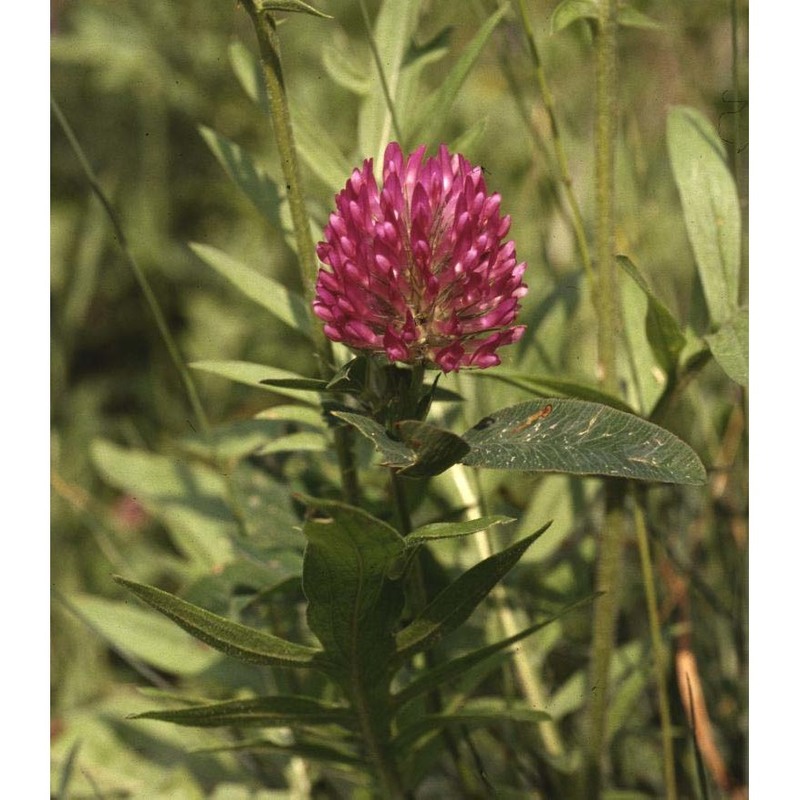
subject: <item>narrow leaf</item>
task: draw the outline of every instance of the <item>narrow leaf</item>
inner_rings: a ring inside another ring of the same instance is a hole
[[[223,702],[174,710],[152,711],[133,715],[131,719],[152,719],[192,727],[246,726],[277,727],[332,725],[349,726],[353,720],[353,713],[348,709],[324,704],[314,699],[298,696],[273,696]]]
[[[332,38],[325,41],[322,46],[322,63],[329,77],[342,87],[359,96],[363,97],[369,94],[372,84],[369,72],[369,64],[366,58],[359,58],[350,44],[341,31],[337,31]]]
[[[470,375],[482,379],[493,379],[529,391],[537,396],[546,397],[555,392],[566,397],[604,404],[629,413],[635,413],[633,408],[620,398],[602,391],[593,386],[575,381],[561,379],[546,375],[518,373],[500,368],[475,371]]]
[[[659,365],[669,374],[673,372],[678,363],[679,357],[686,343],[686,339],[678,323],[667,308],[653,292],[633,262],[625,256],[617,256],[616,260],[618,265],[630,276],[646,296],[648,304],[646,319],[646,333],[649,345]]]
[[[242,741],[238,744],[196,749],[191,752],[198,753],[213,753],[251,751],[265,752],[295,756],[316,761],[357,766],[364,766],[364,760],[351,753],[344,752],[336,748],[314,743],[307,743],[300,741],[286,745],[264,739]]]
[[[312,118],[303,108],[292,108],[292,121],[298,153],[309,167],[333,194],[341,190],[350,174],[353,166],[342,153],[337,143],[328,131],[327,126]]]
[[[716,332],[705,337],[713,356],[728,376],[737,383],[746,387],[749,379],[749,314],[746,309],[742,309],[733,317],[720,326]]]
[[[248,97],[257,104],[266,115],[270,114],[268,95],[260,63],[252,51],[239,41],[233,41],[229,48],[229,57],[235,74]]]
[[[505,524],[515,521],[510,517],[499,515],[492,515],[471,520],[456,522],[446,522],[432,523],[420,527],[411,532],[406,538],[407,543],[435,540],[469,535],[486,529],[497,524]]]
[[[679,190],[687,231],[697,265],[710,318],[713,324],[721,324],[738,311],[741,234],[740,208],[735,184],[727,165],[724,146],[712,125],[697,110],[687,107],[676,107],[671,110],[667,122],[667,143],[672,170]]]
[[[597,0],[563,0],[554,11],[551,20],[551,33],[557,33],[579,19],[596,20],[598,16]],[[624,4],[620,4],[618,15],[618,22],[621,27],[629,27],[642,29],[659,30],[665,28],[663,24],[636,9]]]
[[[319,399],[316,394],[306,391],[276,386],[267,386],[262,383],[265,379],[281,379],[304,380],[304,377],[291,372],[273,367],[265,366],[249,362],[232,361],[202,361],[190,363],[190,367],[226,378],[233,381],[274,393],[287,396],[314,406],[319,406]]]
[[[381,453],[384,459],[383,465],[400,467],[413,465],[416,459],[413,449],[404,443],[390,437],[383,425],[364,415],[350,412],[334,411],[333,416],[338,417],[354,427],[367,438],[371,440],[375,446]]]
[[[459,626],[465,621],[496,584],[508,573],[534,541],[544,533],[551,523],[548,523],[533,534],[504,550],[482,561],[460,576],[439,594],[408,626],[397,634],[397,662],[402,661],[431,646],[445,635]]]
[[[205,670],[220,658],[218,654],[208,649],[204,644],[153,612],[124,603],[86,595],[70,596],[69,601],[95,630],[103,636],[113,647],[137,658],[163,671],[177,675],[195,675]]]
[[[199,258],[232,283],[246,295],[287,325],[313,339],[315,323],[303,298],[277,281],[243,264],[217,249],[208,245],[191,242],[190,247]]]
[[[706,478],[705,470],[697,454],[686,444],[669,432],[639,417],[602,405],[575,400],[550,399],[522,403],[501,410],[482,420],[463,435],[471,449],[463,463],[475,467],[566,473],[580,475],[601,475],[670,483],[703,484]]]
[[[500,8],[487,19],[464,50],[438,89],[422,105],[416,117],[416,123],[410,136],[410,140],[418,141],[437,142],[448,117],[448,113],[464,82],[494,30],[505,14],[505,8]]]
[[[430,732],[451,726],[485,727],[493,725],[500,725],[510,722],[537,723],[550,720],[550,716],[546,712],[525,708],[505,707],[494,710],[486,708],[467,708],[454,713],[442,713],[426,715],[403,729],[398,734],[392,742],[393,746],[399,749],[407,748],[424,735]]]
[[[272,12],[276,11],[283,12],[299,12],[326,19],[333,19],[333,17],[320,11],[302,0],[256,0],[256,7],[261,12]]]
[[[252,158],[237,144],[209,128],[200,125],[200,134],[230,177],[255,206],[276,229],[286,232],[280,217],[280,198],[276,185],[262,170],[258,168]]]
[[[131,591],[143,601],[173,621],[194,636],[217,650],[237,659],[251,663],[274,666],[321,667],[315,661],[320,654],[319,650],[301,645],[242,625],[211,613],[162,590],[115,576],[114,580]]]
[[[398,708],[416,698],[426,694],[438,686],[451,685],[461,677],[505,649],[544,628],[563,616],[595,599],[600,593],[598,592],[569,605],[547,619],[502,640],[452,660],[444,662],[426,670],[416,679],[395,696],[394,701]]]

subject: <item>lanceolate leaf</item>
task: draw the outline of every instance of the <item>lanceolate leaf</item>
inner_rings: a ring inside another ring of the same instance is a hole
[[[320,651],[245,626],[216,615],[162,590],[115,576],[116,581],[134,593],[143,601],[173,621],[194,636],[217,650],[237,659],[251,663],[274,666],[288,666],[325,668],[314,661],[320,656]]]
[[[394,701],[398,708],[412,700],[429,692],[438,686],[451,685],[465,674],[483,664],[497,653],[505,649],[542,629],[571,611],[582,606],[595,599],[600,593],[598,592],[566,607],[553,616],[500,641],[426,670],[416,679],[395,696]]]
[[[202,361],[190,363],[190,367],[224,377],[236,382],[297,399],[310,405],[318,406],[320,401],[317,395],[308,391],[274,385],[270,386],[265,385],[262,381],[274,379],[281,380],[287,379],[298,380],[306,380],[303,376],[281,369],[248,362],[230,360],[232,361]]]
[[[235,183],[277,230],[284,230],[280,217],[280,198],[275,184],[255,163],[251,157],[238,145],[210,128],[200,126],[200,133],[215,156]]]
[[[669,432],[639,417],[602,405],[575,400],[554,399],[526,402],[503,409],[482,420],[462,436],[472,448],[462,463],[476,467],[564,473],[580,475],[601,475],[670,483],[703,484],[706,478],[705,470],[697,454],[686,444]]]
[[[279,282],[245,265],[212,246],[192,242],[190,247],[197,256],[249,297],[287,325],[311,338],[314,334],[314,323],[306,303],[301,296],[291,291]]]
[[[487,708],[478,708],[472,709],[468,707],[454,713],[444,713],[427,715],[402,729],[393,741],[393,746],[401,749],[407,747],[426,733],[450,726],[483,727],[511,722],[539,723],[550,720],[550,716],[546,712],[525,708],[499,708],[495,710]]]
[[[456,522],[447,522],[431,523],[416,529],[405,538],[407,543],[440,539],[469,535],[486,529],[493,525],[514,522],[513,518],[500,515],[492,515],[471,520]]]
[[[192,727],[246,726],[275,727],[325,725],[338,725],[348,727],[353,721],[353,713],[347,709],[323,704],[314,699],[297,696],[272,696],[230,701],[175,710],[152,711],[133,715],[133,719],[152,719]]]
[[[554,11],[551,20],[551,32],[556,33],[579,19],[589,19],[596,20],[598,16],[597,0],[563,0]],[[618,13],[618,22],[621,27],[628,27],[646,29],[659,30],[664,27],[660,22],[625,4],[621,4]]]
[[[673,372],[678,363],[679,356],[686,343],[686,339],[679,325],[665,305],[656,297],[639,271],[630,259],[624,256],[617,256],[617,263],[634,281],[646,296],[648,304],[646,319],[646,332],[649,345],[658,363],[668,374]]]
[[[710,349],[715,359],[730,378],[741,385],[747,387],[749,375],[749,315],[747,310],[742,309],[715,332],[706,337]]]
[[[474,371],[470,374],[476,377],[494,379],[529,391],[533,394],[543,397],[549,396],[553,392],[572,398],[601,403],[629,413],[634,413],[634,409],[622,400],[595,387],[575,381],[561,379],[546,375],[519,373],[507,371],[501,367],[496,369]]]
[[[256,6],[259,11],[263,11],[272,12],[276,11],[283,12],[297,12],[328,19],[334,18],[320,11],[302,0],[256,0]]]
[[[549,527],[549,523],[533,534],[504,550],[482,561],[460,576],[448,586],[422,611],[418,617],[397,635],[397,662],[404,660],[431,646],[442,637],[462,624],[491,590],[511,569],[535,540]]]
[[[738,311],[740,260],[740,211],[736,187],[727,165],[724,146],[712,125],[697,110],[686,107],[676,107],[671,110],[667,122],[667,144],[673,173],[679,190],[687,231],[699,272],[705,298],[712,324],[721,324]]]
[[[243,741],[237,744],[218,747],[196,749],[195,753],[210,753],[244,751],[255,751],[276,753],[336,764],[363,765],[364,760],[351,753],[344,752],[332,747],[298,741],[292,744],[284,745],[265,739]],[[298,738],[297,731],[294,738]]]
[[[389,578],[393,568],[404,553],[405,543],[397,531],[361,509],[330,501],[312,500],[313,507],[321,514],[308,520],[304,528],[308,543],[304,560],[303,589],[309,602],[307,614],[308,625],[323,645],[327,659],[339,667],[349,681],[358,680],[362,691],[369,691],[370,676],[385,677],[385,661],[393,649],[392,636],[403,606],[403,592],[400,583]]]
[[[438,142],[447,117],[447,113],[455,99],[468,74],[476,62],[493,31],[504,15],[506,9],[499,9],[485,21],[472,40],[467,46],[437,91],[429,97],[418,112],[417,122],[409,139],[415,141]]]

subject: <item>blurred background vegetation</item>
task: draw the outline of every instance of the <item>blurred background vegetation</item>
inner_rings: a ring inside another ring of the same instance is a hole
[[[140,672],[76,599],[122,597],[110,576],[117,571],[140,580],[186,577],[168,527],[139,497],[103,478],[92,455],[97,440],[163,454],[194,429],[183,389],[103,210],[54,117],[51,133],[52,582],[56,591],[52,620],[52,726],[54,787],[63,776],[71,753],[88,766],[69,797],[255,797],[258,769],[233,760],[185,754],[196,742],[184,731],[124,722]],[[186,360],[239,359],[313,375],[313,356],[290,329],[275,321],[195,257],[187,242],[208,243],[299,290],[296,261],[282,234],[230,180],[201,133],[201,127],[218,132],[250,152],[267,175],[278,177],[279,168],[269,120],[244,91],[231,64],[232,43],[255,51],[251,23],[232,1],[52,0],[51,88],[119,214],[131,249],[151,282]],[[635,8],[659,23],[659,28],[626,27],[620,31],[619,246],[639,267],[678,319],[700,338],[706,330],[707,316],[667,154],[664,125],[671,105],[690,105],[704,114],[725,142],[747,220],[747,4],[718,0],[637,1]],[[652,533],[661,545],[662,614],[676,637],[691,635],[719,763],[709,768],[711,796],[732,796],[746,781],[747,436],[744,392],[710,363],[664,424],[691,444],[711,469],[709,487],[651,492]],[[530,330],[516,354],[508,348],[503,362],[523,371],[594,383],[594,322],[557,173],[546,111],[535,83],[521,26],[512,12],[496,29],[448,114],[441,139],[458,143],[472,162],[483,166],[490,189],[501,191],[520,259],[529,263],[523,316]],[[294,111],[325,130],[351,168],[377,153],[359,152],[359,107],[371,58],[357,2],[318,0],[332,20],[286,14],[280,30],[285,76]],[[503,508],[536,524],[555,516],[554,536],[517,576],[520,603],[548,605],[591,588],[593,481],[488,476],[485,487]],[[528,4],[544,68],[552,91],[578,202],[588,222],[592,213],[593,64],[590,26],[583,21],[552,33],[553,2]],[[616,783],[636,797],[659,797],[657,725],[646,679],[634,669],[618,694],[612,759]],[[431,93],[495,6],[489,2],[424,2],[415,47],[437,54],[420,76],[419,96]],[[559,718],[567,741],[580,735],[572,715],[581,703],[569,681],[586,662],[587,621],[560,625],[557,638],[542,643],[540,669],[550,693],[560,699]],[[662,380],[642,337],[643,304],[623,281],[626,328],[626,400],[644,414],[651,410]],[[198,373],[203,402],[214,425],[249,418],[282,399],[268,393]],[[641,657],[632,650],[647,639],[636,550],[627,548],[619,635],[622,672]],[[463,376],[457,386],[473,401],[472,423],[491,408],[526,397],[516,389]],[[682,786],[688,798],[698,787],[678,689],[673,685],[674,723],[684,729],[679,755]],[[333,191],[316,170],[303,174],[313,220],[321,228],[333,203]],[[738,90],[733,90],[732,12],[736,5]],[[170,686],[175,675],[163,664],[157,673]],[[538,775],[539,767],[527,762],[517,767]],[[373,21],[381,3],[366,3]]]

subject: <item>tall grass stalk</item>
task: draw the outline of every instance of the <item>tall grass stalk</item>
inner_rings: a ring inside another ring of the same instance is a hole
[[[279,39],[275,20],[270,13],[258,9],[255,0],[243,0],[243,4],[252,21],[257,38],[273,128],[280,159],[295,237],[305,298],[310,306],[314,298],[318,265],[301,179],[280,55]],[[334,439],[344,498],[351,504],[358,505],[360,492],[352,445],[352,432],[346,426],[335,426]],[[327,378],[334,377],[335,364],[331,343],[325,336],[320,325],[314,327],[314,342],[320,362],[320,374]]]
[[[667,659],[660,628],[653,564],[649,544],[644,514],[638,496],[634,511],[634,525],[641,563],[646,599],[648,618],[653,650],[655,678],[657,687],[663,755],[664,787],[666,800],[677,800],[674,751],[672,738],[667,673]]]

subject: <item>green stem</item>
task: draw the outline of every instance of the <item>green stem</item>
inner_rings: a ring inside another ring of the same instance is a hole
[[[592,293],[594,293],[595,277],[588,242],[588,238],[576,196],[573,189],[573,183],[560,130],[555,111],[554,99],[547,80],[536,43],[530,18],[524,0],[518,0],[518,7],[531,54],[536,79],[548,117],[553,137],[553,143],[560,179],[564,187],[572,218],[572,222],[581,259]]]
[[[602,390],[615,395],[618,390],[616,362],[618,311],[615,253],[615,213],[614,150],[616,138],[617,90],[616,50],[617,0],[599,0],[596,43],[595,187],[596,199],[595,220],[597,279],[593,298],[598,319],[598,371]],[[588,739],[584,774],[583,797],[600,798],[602,785],[602,765],[606,739],[607,709],[610,692],[610,668],[615,640],[615,629],[619,602],[620,568],[624,529],[625,482],[606,480],[606,515],[599,539],[596,588],[604,594],[595,602],[590,671],[591,694],[588,709]]]
[[[255,0],[243,0],[243,4],[252,21],[258,42],[274,133],[281,164],[297,248],[305,299],[311,304],[315,295],[318,266],[302,185],[286,90],[281,63],[278,37],[275,20],[269,12],[257,10]],[[333,432],[344,497],[349,504],[358,505],[360,494],[353,450],[351,430],[344,426],[336,426]],[[329,379],[335,372],[335,361],[330,341],[324,335],[320,325],[314,327],[314,341],[320,362],[320,374]]]
[[[191,407],[200,428],[205,434],[210,430],[208,419],[200,401],[196,386],[168,326],[148,279],[130,250],[119,219],[110,201],[105,194],[93,169],[70,125],[56,100],[51,95],[51,106],[58,121],[89,182],[91,188],[101,203],[113,227],[115,236],[125,259],[129,265],[148,305],[169,355],[183,383]]]
[[[660,628],[654,574],[645,521],[640,501],[638,497],[634,510],[634,521],[638,547],[640,555],[650,630],[654,656],[654,666],[657,686],[663,754],[663,762],[666,800],[677,800],[677,791],[673,743],[672,738],[668,688],[667,681],[667,659]]]

